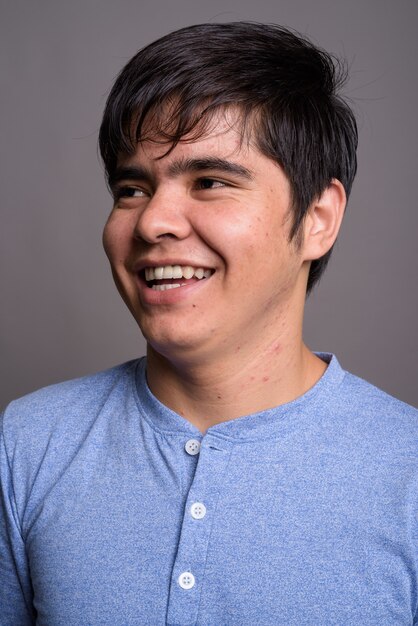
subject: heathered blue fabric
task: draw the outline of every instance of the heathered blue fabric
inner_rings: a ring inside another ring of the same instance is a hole
[[[149,391],[145,377],[146,360],[133,361],[96,375],[46,388],[10,404],[4,415],[1,450],[2,511],[0,523],[0,624],[4,626],[173,625],[230,626],[279,625],[398,626],[417,623],[417,453],[418,412],[341,369],[334,356],[323,377],[313,389],[292,403],[211,427],[204,437],[193,425],[161,404]],[[182,590],[177,577],[187,571],[195,575],[195,587]],[[193,519],[189,509],[194,502],[202,502],[208,511],[203,519]],[[191,457],[184,448],[191,437],[201,441],[200,453]]]

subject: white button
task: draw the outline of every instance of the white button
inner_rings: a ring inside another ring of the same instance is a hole
[[[196,439],[191,439],[186,442],[185,447],[186,452],[190,455],[196,455],[199,453],[200,449],[200,442]]]
[[[195,584],[195,578],[193,574],[189,572],[184,572],[179,576],[178,581],[179,585],[184,589],[191,589]]]
[[[203,503],[197,502],[192,505],[190,510],[191,514],[194,519],[201,519],[205,517],[207,511],[205,506]]]

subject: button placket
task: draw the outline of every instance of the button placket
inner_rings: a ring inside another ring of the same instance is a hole
[[[220,440],[210,434],[203,438],[193,480],[186,501],[180,539],[172,574],[167,619],[168,624],[196,623],[200,596],[202,587],[212,525],[214,520],[214,515],[224,473],[227,467],[232,450],[233,442],[228,440]],[[193,586],[186,588],[183,583],[190,584],[193,579]]]

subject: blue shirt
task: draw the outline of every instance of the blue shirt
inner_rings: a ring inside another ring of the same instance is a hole
[[[212,426],[204,436],[190,423],[160,403],[147,388],[144,358],[98,374],[46,388],[10,404],[3,417],[1,457],[2,510],[0,517],[0,626],[176,625],[223,626],[285,625],[403,626],[417,623],[417,411],[342,370],[334,356],[321,380],[303,396],[286,405]]]

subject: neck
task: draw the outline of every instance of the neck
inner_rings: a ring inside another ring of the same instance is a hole
[[[176,359],[163,356],[148,345],[147,375],[148,383],[153,394],[164,404],[194,424],[201,432],[218,423],[271,408],[291,401],[303,394],[317,382],[327,366],[302,343],[301,333],[290,337],[275,336],[274,340],[258,341],[256,345],[239,345],[230,350],[228,354],[223,353],[222,358]]]

